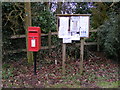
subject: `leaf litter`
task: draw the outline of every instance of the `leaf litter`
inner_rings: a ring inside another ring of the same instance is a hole
[[[72,87],[79,88],[100,88],[102,87],[97,84],[99,82],[114,82],[119,81],[118,76],[118,64],[116,63],[117,64],[112,63],[112,61],[111,60],[104,57],[92,57],[94,58],[89,58],[89,60],[84,60],[83,66],[84,68],[83,73],[81,76],[79,73],[79,65],[80,61],[79,60],[75,60],[68,63],[66,63],[66,73],[64,76],[62,73],[62,65],[60,64],[48,64],[40,66],[40,63],[37,63],[37,75],[34,75],[33,71],[34,69],[32,65],[25,65],[21,63],[25,63],[25,60],[21,60],[23,61],[19,64],[18,61],[15,62],[9,63],[13,69],[14,67],[13,76],[6,79],[4,78],[2,79],[3,87],[12,88],[25,88],[23,87],[30,88],[43,88],[50,87],[54,88],[59,87],[63,87],[74,88]]]

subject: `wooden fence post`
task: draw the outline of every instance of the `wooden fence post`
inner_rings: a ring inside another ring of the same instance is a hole
[[[2,79],[2,70],[3,72],[2,67],[2,57],[3,59],[2,55],[3,56],[2,50],[3,46],[2,37],[3,32],[2,34],[2,2],[0,2],[0,14],[1,12],[0,18],[0,22],[1,20],[0,25],[0,81],[1,79],[0,84],[0,89],[2,89],[2,84],[3,86]]]
[[[97,37],[97,51],[99,52],[100,51],[100,47],[99,43],[100,43],[99,37]]]
[[[65,74],[65,66],[66,54],[66,44],[63,43],[62,46],[62,73]]]
[[[48,34],[48,44],[49,52],[49,56],[51,53],[51,29]]]
[[[31,6],[30,2],[25,2],[25,23],[26,37],[26,49],[28,49],[28,39],[27,39],[28,37],[27,32],[28,34],[28,30],[27,30],[30,25],[31,27]],[[31,52],[27,51],[27,55],[28,63],[33,63],[33,52]]]
[[[81,43],[80,48],[80,74],[82,74],[83,70],[83,65],[84,53],[84,37],[83,39],[82,37],[81,41],[80,45]]]

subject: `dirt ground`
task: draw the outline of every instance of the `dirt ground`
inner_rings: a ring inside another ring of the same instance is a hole
[[[118,72],[119,68],[118,67],[118,63],[113,63],[113,61],[109,59],[105,58],[105,56],[99,53],[93,53],[98,57],[92,57],[86,60],[85,59],[83,64],[84,66],[83,74],[81,76],[79,72],[80,71],[79,67],[80,61],[79,59],[71,60],[70,61],[67,57],[66,68],[66,74],[64,75],[62,75],[62,67],[61,63],[58,63],[57,65],[54,63],[49,63],[42,65],[38,62],[37,63],[37,75],[34,75],[33,70],[33,65],[29,65],[25,62],[27,61],[25,58],[19,61],[6,63],[3,63],[3,77],[2,81],[3,85],[3,88],[116,88],[120,87],[120,81],[118,77]],[[52,58],[47,58],[50,59]]]

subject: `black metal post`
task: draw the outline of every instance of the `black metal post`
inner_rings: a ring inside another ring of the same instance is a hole
[[[33,52],[34,56],[34,75],[38,75],[36,73],[36,58],[37,52]]]

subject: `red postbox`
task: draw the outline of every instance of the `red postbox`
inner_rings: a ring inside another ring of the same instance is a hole
[[[41,31],[40,27],[28,27],[28,51],[32,51],[36,52],[40,50],[41,46]]]

